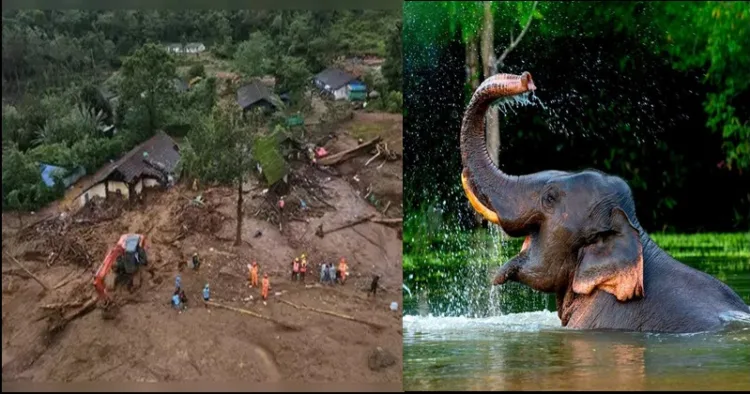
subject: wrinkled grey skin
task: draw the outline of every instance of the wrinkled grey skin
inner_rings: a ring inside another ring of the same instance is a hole
[[[506,175],[490,161],[484,138],[484,115],[491,102],[499,98],[535,89],[530,75],[526,72],[520,76],[504,75],[488,79],[477,89],[465,113],[461,135],[462,160],[470,191],[490,211],[497,215],[497,222],[510,237],[528,237],[524,250],[499,269],[494,284],[502,284],[508,281],[517,281],[537,290],[556,294],[558,311],[563,325],[571,328],[683,333],[718,330],[726,324],[726,315],[735,312],[750,314],[750,309],[734,291],[716,278],[678,262],[655,244],[638,223],[631,191],[624,179],[592,170],[578,172],[546,171],[520,176]]]
[[[496,278],[497,285],[508,280],[521,282],[537,290],[556,294],[559,317],[565,326],[584,329],[610,329],[655,332],[695,332],[716,330],[724,327],[726,311],[750,313],[750,309],[732,289],[714,277],[680,263],[656,245],[638,223],[630,190],[626,183],[620,178],[593,171],[577,173],[545,172],[532,175],[537,187],[528,189],[528,193],[538,197],[536,206],[532,205],[518,217],[524,222],[536,216],[523,231],[519,227],[509,226],[517,235],[530,235],[531,244],[525,251],[501,267]],[[619,264],[628,260],[628,255],[637,253],[633,247],[624,247],[617,239],[626,237],[628,230],[633,230],[633,240],[641,241],[643,257],[643,294],[621,302],[611,293],[596,289],[589,294],[576,294],[573,290],[573,280],[580,271],[582,250],[587,246],[599,242],[614,245],[606,258]]]

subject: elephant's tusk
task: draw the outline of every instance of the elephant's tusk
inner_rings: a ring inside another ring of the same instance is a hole
[[[479,213],[486,219],[491,222],[498,225],[500,221],[498,215],[488,208],[483,205],[478,199],[471,189],[468,182],[467,175],[466,175],[468,170],[465,168],[461,175],[461,179],[463,188],[473,208]]]

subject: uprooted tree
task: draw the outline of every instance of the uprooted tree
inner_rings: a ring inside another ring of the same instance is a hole
[[[263,116],[256,112],[249,112],[243,115],[241,108],[233,100],[219,103],[208,116],[202,120],[199,126],[191,130],[187,137],[187,142],[183,157],[185,173],[189,176],[200,179],[205,182],[217,182],[223,184],[232,184],[236,186],[238,191],[237,204],[237,221],[235,245],[240,245],[242,241],[241,233],[243,218],[242,208],[243,202],[243,183],[254,167],[252,152],[253,141],[263,122]]]

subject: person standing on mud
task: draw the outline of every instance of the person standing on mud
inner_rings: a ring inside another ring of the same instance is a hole
[[[331,262],[333,263],[328,264],[328,275],[327,280],[329,285],[334,285],[336,284],[337,272],[335,265],[335,263]]]
[[[179,292],[176,291],[173,295],[172,298],[172,304],[175,309],[181,312],[180,309],[180,299]]]
[[[210,299],[210,292],[209,285],[210,284],[206,283],[203,289],[202,293],[204,302],[208,302]]]
[[[328,267],[327,265],[324,261],[321,265],[320,272],[320,280],[321,284],[326,284],[328,281]]]
[[[181,276],[178,274],[176,277],[175,281],[176,293],[179,292],[179,291],[181,287]]]
[[[198,269],[200,265],[200,260],[198,256],[197,252],[194,252],[192,259],[193,267],[194,270],[198,270]]]
[[[307,268],[307,262],[306,255],[302,253],[301,257],[300,274],[301,280],[304,284],[305,278],[305,276]]]
[[[182,305],[182,309],[186,309],[187,307],[188,299],[184,290],[182,289],[180,289],[179,293],[180,301]]]
[[[256,261],[253,261],[252,265],[250,267],[250,287],[257,287],[258,285],[258,266]]]
[[[300,266],[299,258],[295,258],[292,265],[292,281],[295,281],[297,278],[299,272]]]
[[[262,282],[261,296],[264,301],[266,301],[268,296],[268,293],[270,289],[270,283],[267,272],[266,274],[265,272],[264,275]]]
[[[342,285],[345,284],[347,273],[347,266],[346,261],[344,257],[342,257],[339,264],[337,272],[337,277]]]

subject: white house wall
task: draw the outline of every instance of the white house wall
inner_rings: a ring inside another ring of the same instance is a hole
[[[93,186],[78,197],[78,204],[82,207],[89,201],[95,197],[107,198],[107,192],[116,194],[118,190],[119,190],[123,198],[129,198],[129,191],[128,186],[126,183],[114,181],[105,181]],[[134,187],[135,194],[141,194],[144,188],[151,188],[161,186],[158,180],[154,178],[143,178],[136,183]]]
[[[108,189],[109,193],[118,193],[118,190],[124,198],[128,198],[129,196],[129,189],[127,184],[123,182],[113,181],[108,181]]]
[[[96,197],[106,198],[106,191],[105,182],[97,184],[92,187],[82,194],[79,198],[79,206],[83,206],[90,200]]]
[[[344,87],[338,89],[333,92],[334,98],[336,100],[342,100],[347,99],[348,95],[348,86],[342,86]]]
[[[143,186],[147,188],[151,188],[154,187],[159,186],[159,181],[153,178],[146,178],[144,179],[143,180]]]

